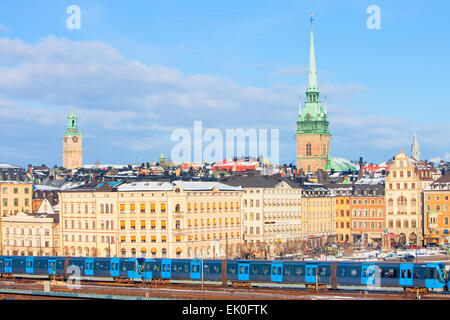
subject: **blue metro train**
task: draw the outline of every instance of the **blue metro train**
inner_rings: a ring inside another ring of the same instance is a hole
[[[236,260],[164,259],[132,258],[115,258],[12,256],[0,256],[0,275],[5,276],[15,276],[26,277],[31,275],[44,276],[66,280],[77,270],[83,279],[107,278],[113,281],[123,281],[146,282],[162,280],[179,281],[200,281],[202,277],[204,281],[221,283],[223,285],[245,283],[262,283],[320,285],[336,289],[349,286],[356,287],[371,285],[378,287],[386,287],[401,288],[405,290],[419,288],[431,291],[443,290],[448,292],[448,276],[443,263],[393,263],[379,262],[293,261]]]

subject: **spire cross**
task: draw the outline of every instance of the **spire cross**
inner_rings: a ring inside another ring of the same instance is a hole
[[[314,21],[313,17],[313,13],[310,14],[310,19],[309,20],[311,24],[311,29],[312,27],[313,21]]]

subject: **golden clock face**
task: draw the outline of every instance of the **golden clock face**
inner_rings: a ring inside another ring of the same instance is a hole
[[[76,143],[78,141],[78,137],[77,136],[73,136],[73,138],[72,138],[74,143]]]

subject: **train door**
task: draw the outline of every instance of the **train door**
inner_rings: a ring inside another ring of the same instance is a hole
[[[316,264],[307,264],[306,267],[306,271],[305,282],[308,283],[315,283],[316,281],[316,276],[318,265]]]
[[[362,265],[361,280],[361,284],[364,285],[374,285],[375,283],[375,275],[374,277],[375,269],[375,264],[371,263],[372,264],[364,263]]]
[[[283,269],[283,263],[281,262],[273,262],[271,265],[271,281],[276,282],[280,282],[282,281]]]
[[[191,260],[190,272],[191,274],[191,279],[201,279],[201,261],[197,260]]]
[[[437,280],[439,277],[437,266],[435,263],[428,263],[426,266],[426,287],[429,289],[437,288],[438,286],[438,280]]]
[[[93,276],[94,274],[94,259],[92,258],[85,258],[85,262],[84,260],[85,266],[85,275],[88,276]]]
[[[55,275],[56,273],[56,259],[48,259],[48,274],[51,275]]]
[[[26,273],[31,274],[35,273],[34,272],[34,261],[33,257],[27,257],[26,260]]]
[[[244,263],[240,262],[238,265],[238,280],[243,281],[249,281],[249,263]]]
[[[403,286],[412,286],[413,284],[413,264],[411,263],[401,263],[400,266],[400,285]]]
[[[111,258],[110,261],[110,273],[112,277],[119,277],[119,264],[120,258]]]
[[[12,259],[10,258],[6,258],[5,261],[5,272],[8,273],[12,273]]]
[[[162,259],[161,266],[161,278],[164,279],[171,279],[171,259]]]

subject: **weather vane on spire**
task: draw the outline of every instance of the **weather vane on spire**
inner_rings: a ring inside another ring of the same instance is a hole
[[[313,22],[314,21],[313,17],[313,13],[310,14],[310,19],[309,20],[311,24],[311,28],[312,28]]]

